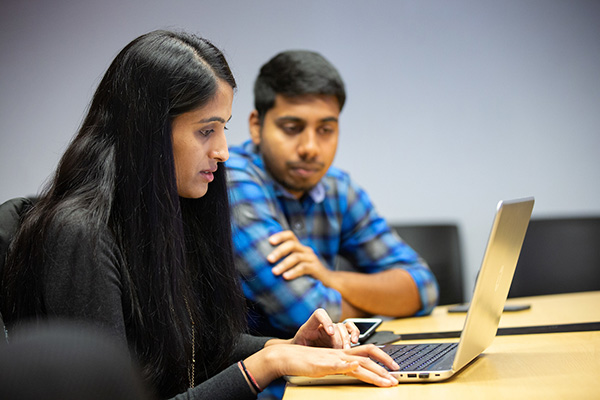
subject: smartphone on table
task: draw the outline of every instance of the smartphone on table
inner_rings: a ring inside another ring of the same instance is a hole
[[[383,321],[381,318],[349,318],[343,321],[345,323],[349,321],[353,322],[360,331],[359,338],[359,344],[361,344],[371,336],[374,334],[377,328]]]

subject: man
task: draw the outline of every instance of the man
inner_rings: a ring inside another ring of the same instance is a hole
[[[277,55],[262,67],[255,84],[255,109],[249,117],[251,139],[239,147],[232,147],[227,165],[233,214],[233,229],[237,268],[241,274],[243,288],[250,307],[250,325],[257,333],[289,338],[317,307],[325,308],[333,320],[374,315],[397,317],[429,314],[439,298],[437,284],[433,275],[423,260],[391,231],[387,224],[376,212],[367,194],[344,172],[332,166],[338,143],[340,113],[345,101],[345,88],[338,71],[318,53],[303,51],[287,51]],[[350,261],[354,271],[334,270],[339,255]]]

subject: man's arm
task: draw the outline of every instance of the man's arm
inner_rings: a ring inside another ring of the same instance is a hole
[[[277,263],[271,271],[276,275],[281,275],[285,279],[291,281],[303,276],[308,275],[318,280],[325,286],[340,292],[343,298],[341,319],[371,315],[384,315],[396,317],[400,317],[413,315],[422,308],[419,290],[411,274],[405,269],[395,268],[371,274],[345,271],[333,271],[325,267],[311,248],[302,244],[290,230],[271,235],[270,242],[276,247],[267,258],[270,262]]]
[[[344,271],[330,271],[334,273],[323,279],[323,284],[341,292],[343,298],[352,308],[342,306],[342,319],[353,317],[357,310],[370,315],[383,315],[395,317],[402,317],[414,315],[421,307],[420,297],[416,285],[408,272],[401,269],[391,269],[380,273],[368,274]]]
[[[341,306],[341,314],[340,321],[343,321],[348,318],[366,318],[372,315],[354,306],[348,302],[342,297]]]
[[[365,297],[365,307],[373,305],[372,300],[381,301],[379,294],[383,294],[383,301],[392,308],[392,312],[384,314],[392,316],[425,315],[430,313],[437,303],[439,295],[436,279],[424,260],[390,228],[388,224],[376,211],[367,193],[347,176],[339,179],[347,179],[347,188],[344,199],[347,205],[343,213],[339,254],[343,255],[354,267],[354,271],[367,273],[364,277],[349,274],[336,276],[333,286],[342,290],[347,301],[356,306],[354,297],[358,289],[355,285],[360,284],[364,287],[360,295]],[[372,293],[372,289],[380,293]],[[390,272],[398,270],[404,272]]]
[[[334,222],[330,226],[335,226],[335,222],[331,217],[336,216],[338,223],[337,237],[332,236],[337,232],[333,230],[324,245],[338,244],[337,253],[347,259],[353,266],[353,272],[332,271],[321,263],[324,255],[316,254],[311,248],[317,243],[313,242],[310,248],[302,245],[292,232],[277,233],[271,237],[271,244],[278,246],[271,256],[270,262],[279,262],[272,271],[288,279],[297,279],[302,276],[309,275],[320,281],[327,287],[334,288],[342,294],[343,298],[342,306],[343,318],[368,314],[379,314],[391,316],[424,315],[430,313],[438,302],[438,289],[436,279],[424,260],[406,243],[393,232],[385,220],[378,215],[367,193],[350,179],[349,175],[339,170],[333,169],[324,179],[331,195],[326,197],[323,208],[328,209],[328,219]]]
[[[273,251],[273,246],[268,240],[272,234],[289,228],[270,188],[248,169],[248,165],[228,165],[229,188],[232,211],[235,258],[236,267],[241,274],[244,293],[249,300],[257,305],[269,319],[269,323],[279,330],[286,331],[292,334],[306,321],[317,308],[324,308],[334,321],[339,321],[341,314],[341,294],[336,290],[325,286],[319,281],[309,276],[289,281],[275,275],[271,271],[273,264],[267,260],[267,255]]]

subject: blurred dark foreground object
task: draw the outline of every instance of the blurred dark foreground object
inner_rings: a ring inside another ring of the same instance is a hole
[[[53,322],[25,325],[9,333],[10,340],[8,344],[0,341],[0,399],[41,400],[109,400],[150,399],[154,398],[144,386],[137,368],[131,360],[127,350],[96,328],[71,322]]]

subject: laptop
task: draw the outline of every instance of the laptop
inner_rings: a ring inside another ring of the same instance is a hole
[[[483,352],[491,343],[495,337],[529,222],[534,204],[534,197],[499,202],[470,305],[458,343],[389,344],[381,347],[386,353],[390,354],[400,366],[400,370],[390,372],[400,382],[436,382],[446,380],[460,371]],[[362,383],[356,378],[345,375],[329,375],[317,378],[299,376],[285,376],[288,382],[299,385],[314,385]]]

